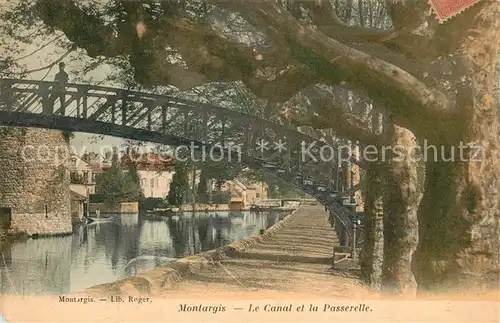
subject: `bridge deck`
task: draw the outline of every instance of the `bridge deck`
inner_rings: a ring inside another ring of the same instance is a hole
[[[307,206],[298,210],[292,218],[286,225],[264,242],[246,249],[230,258],[224,260],[221,264],[205,268],[198,272],[185,277],[182,282],[169,291],[165,292],[167,297],[205,297],[209,295],[222,295],[234,297],[249,297],[249,294],[257,298],[269,296],[278,292],[280,296],[284,294],[303,295],[309,297],[331,297],[348,298],[356,296],[369,295],[369,291],[356,279],[338,275],[332,271],[332,250],[338,239],[328,221],[328,216],[323,207],[315,206]]]

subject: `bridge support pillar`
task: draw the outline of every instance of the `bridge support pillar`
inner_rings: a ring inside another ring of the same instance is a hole
[[[10,214],[11,220],[10,231],[19,233],[47,235],[72,233],[70,205],[69,146],[67,140],[61,131],[29,128],[1,127],[0,140],[0,209],[3,210],[2,214]]]

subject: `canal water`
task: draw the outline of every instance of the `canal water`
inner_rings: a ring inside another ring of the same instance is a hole
[[[0,258],[0,294],[23,295],[57,295],[81,291],[91,286],[110,282],[135,275],[167,264],[177,259],[215,248],[256,235],[276,223],[285,215],[284,213],[264,212],[230,212],[180,214],[169,218],[150,215],[118,215],[110,222],[98,223],[77,227],[72,235],[61,237],[46,237],[17,242],[6,248]]]

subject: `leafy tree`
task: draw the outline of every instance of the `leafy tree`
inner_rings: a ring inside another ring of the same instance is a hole
[[[149,198],[145,198],[140,202],[139,207],[141,212],[152,210],[154,210],[154,208],[163,208],[167,205],[165,205],[165,201],[163,198],[159,198],[147,197]]]
[[[123,202],[139,201],[143,197],[142,190],[137,180],[136,172],[124,173],[118,164],[118,154],[113,154],[111,167],[104,172],[103,174],[96,178],[96,188],[98,199],[107,204],[113,204]]]
[[[197,166],[200,170],[200,178],[197,189],[197,200],[201,203],[206,203],[209,199],[207,189],[209,183],[215,183],[216,188],[220,188],[223,182],[226,181],[231,180],[242,174],[243,169],[242,165],[234,162],[222,161],[215,162],[215,161],[208,160],[204,162],[198,163],[197,162]]]
[[[131,197],[135,200],[137,200],[141,201],[144,197],[144,195],[142,189],[140,185],[140,178],[137,167],[136,165],[132,165],[127,169],[127,173],[125,175],[125,182],[128,183],[129,187],[129,193]]]
[[[178,206],[182,205],[185,202],[189,188],[187,169],[186,165],[178,162],[175,166],[175,173],[173,176],[172,181],[170,186],[170,190],[166,198],[169,205]]]

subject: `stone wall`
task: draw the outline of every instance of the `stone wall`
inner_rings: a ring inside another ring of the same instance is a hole
[[[43,235],[63,234],[72,232],[70,208],[70,195],[69,156],[68,141],[61,131],[27,128],[0,127],[0,208],[11,208],[12,220],[9,230],[13,232],[21,232],[30,235],[38,234]]]
[[[90,203],[89,206],[89,212],[91,213],[95,213],[98,208],[101,214],[112,213],[138,213],[139,211],[139,207],[138,202],[122,202],[124,203],[119,203],[115,205],[107,205],[104,203]]]
[[[228,211],[235,210],[231,208],[229,204],[204,204],[198,203],[200,204],[196,204],[195,209],[196,212],[205,212]],[[192,212],[192,205],[190,204],[184,204],[179,207],[180,211],[185,212]],[[242,206],[237,209],[242,211],[246,210],[250,210],[250,207],[244,207]]]

